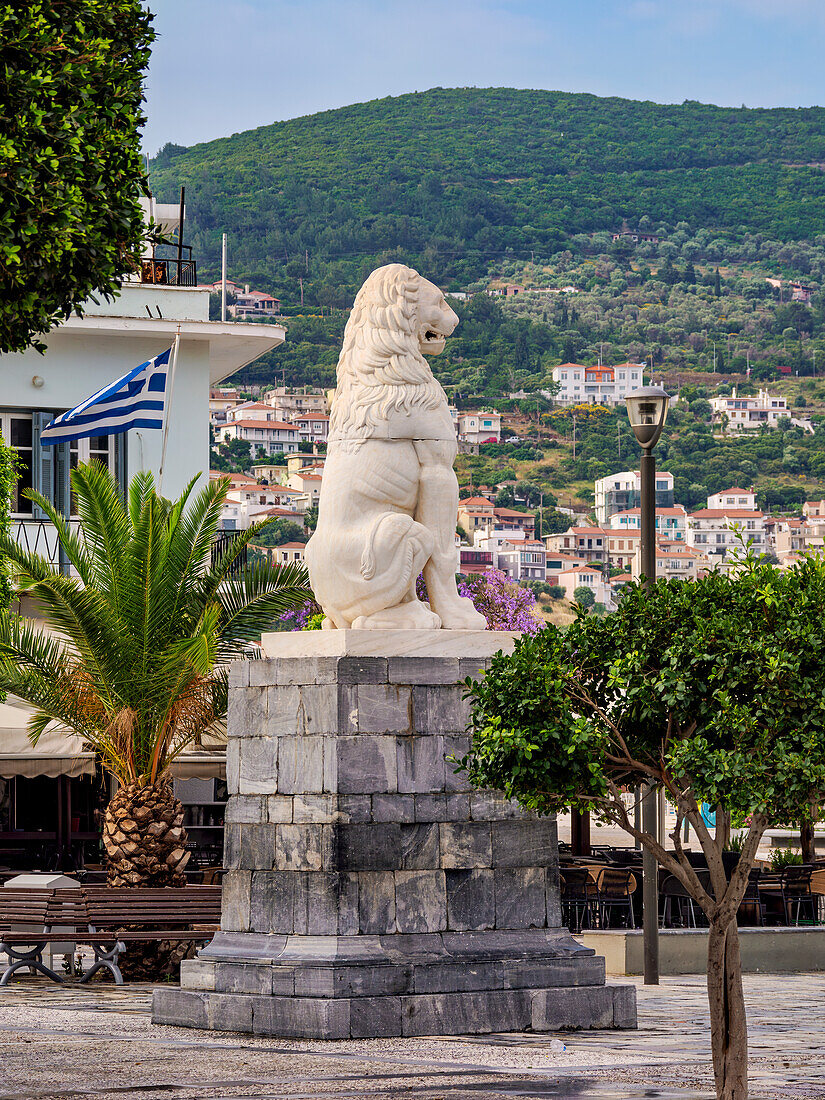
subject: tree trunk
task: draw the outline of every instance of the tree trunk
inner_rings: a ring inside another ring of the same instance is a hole
[[[748,1047],[747,1042],[747,1024],[743,991],[738,927],[735,918],[726,925],[712,921],[709,933],[707,981],[710,1012],[713,1065],[718,1100],[747,1100],[748,1091],[747,1074]]]
[[[806,822],[801,825],[800,833],[801,847],[801,852],[803,863],[812,863],[816,859],[814,826],[813,822]]]
[[[185,849],[186,834],[183,825],[183,806],[174,795],[171,783],[162,780],[154,784],[130,784],[119,789],[107,808],[104,823],[104,846],[107,857],[107,882],[112,887],[180,887],[186,884],[183,870],[191,854]]]

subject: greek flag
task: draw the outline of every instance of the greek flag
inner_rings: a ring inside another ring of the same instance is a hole
[[[165,394],[171,347],[152,359],[141,364],[122,377],[97,392],[81,404],[55,418],[41,431],[41,445],[49,446],[85,438],[118,434],[137,427],[162,429],[163,425]]]

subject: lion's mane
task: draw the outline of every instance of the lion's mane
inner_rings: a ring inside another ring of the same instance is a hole
[[[436,409],[446,402],[446,396],[420,351],[417,332],[417,302],[421,276],[413,269],[401,264],[390,264],[374,270],[358,292],[345,330],[342,349],[337,367],[337,389],[330,417],[330,440],[365,439],[373,435],[377,426],[391,418],[394,411],[406,416],[413,408]]]

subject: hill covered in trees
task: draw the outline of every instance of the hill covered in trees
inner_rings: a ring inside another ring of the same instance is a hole
[[[293,307],[299,300],[302,280],[305,305],[346,308],[366,272],[378,263],[402,258],[452,290],[486,278],[501,261],[548,261],[569,249],[571,238],[614,231],[624,221],[664,236],[684,222],[693,234],[705,228],[722,241],[737,242],[755,234],[780,243],[814,238],[825,226],[825,109],[723,109],[691,102],[670,106],[580,94],[503,89],[433,89],[278,123],[189,148],[167,145],[151,163],[150,181],[157,198],[172,202],[184,184],[191,218],[189,237],[204,276],[218,276],[221,232],[229,233],[231,276],[259,284]]]

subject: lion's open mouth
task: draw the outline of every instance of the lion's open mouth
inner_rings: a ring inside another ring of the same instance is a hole
[[[444,338],[441,334],[437,333],[432,330],[427,330],[425,333],[425,340],[432,341],[443,339]]]

